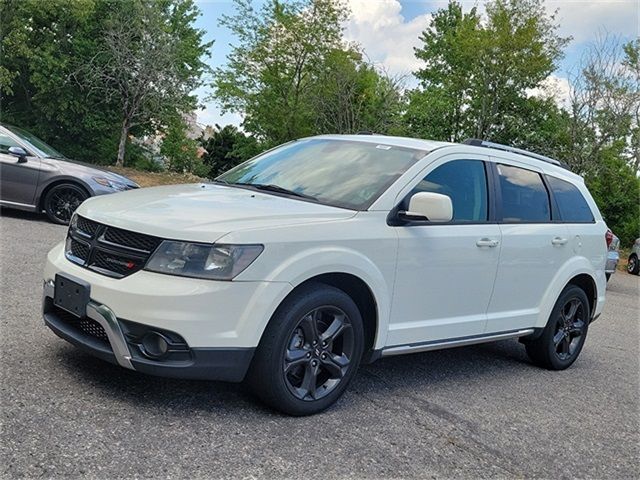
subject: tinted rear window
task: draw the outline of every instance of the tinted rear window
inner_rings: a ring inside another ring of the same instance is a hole
[[[516,167],[499,164],[498,168],[502,198],[502,213],[503,221],[512,223],[521,222],[538,223],[549,222],[551,218],[549,198],[548,193],[540,175],[536,172]]]
[[[594,221],[594,218],[590,208],[583,196],[576,186],[570,183],[548,175],[547,179],[559,209],[562,220],[569,223],[590,223]]]

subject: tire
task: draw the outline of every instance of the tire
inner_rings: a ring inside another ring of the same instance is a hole
[[[247,384],[256,396],[269,406],[284,413],[296,416],[311,415],[322,411],[334,404],[343,393],[355,375],[362,356],[364,341],[361,313],[352,299],[342,290],[319,283],[311,283],[300,288],[279,307],[266,328],[255,354],[247,376]]]
[[[574,363],[581,351],[585,342],[588,330],[590,315],[589,301],[585,293],[581,288],[574,285],[568,285],[562,292],[553,309],[547,324],[540,337],[525,344],[527,353],[533,363],[541,367],[552,370],[564,370]]]
[[[605,273],[606,280],[608,283],[612,275],[611,273]]]
[[[640,263],[637,256],[635,254],[631,254],[628,260],[627,268],[627,272],[631,274],[638,275],[640,272]]]
[[[65,183],[54,186],[46,194],[43,202],[43,206],[46,214],[50,221],[57,224],[67,225],[71,219],[72,215],[80,204],[89,197],[86,191],[81,187],[72,183]]]

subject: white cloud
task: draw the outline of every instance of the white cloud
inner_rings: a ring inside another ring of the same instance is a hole
[[[619,35],[626,38],[632,38],[640,34],[640,2],[636,0],[600,0],[594,1],[572,0],[546,0],[545,5],[550,14],[558,9],[556,21],[559,26],[559,33],[563,36],[573,36],[573,44],[593,41],[596,33],[605,31],[614,35]]]
[[[560,77],[555,75],[551,75],[542,82],[539,87],[527,90],[527,95],[540,98],[554,98],[559,107],[568,108],[570,104],[570,99],[571,87],[568,79],[564,77]]]
[[[402,6],[398,0],[347,0],[353,14],[346,25],[345,36],[348,41],[354,41],[360,44],[372,62],[382,66],[392,75],[404,75],[416,70],[420,67],[420,61],[415,57],[413,48],[420,45],[419,36],[429,23],[431,15],[427,14],[419,15],[408,21],[401,13]]]

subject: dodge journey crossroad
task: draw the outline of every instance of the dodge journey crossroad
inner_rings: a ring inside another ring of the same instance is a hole
[[[360,365],[384,357],[518,337],[534,364],[557,371],[571,366],[583,348],[590,323],[600,315],[605,301],[606,226],[582,179],[555,160],[511,147],[474,140],[459,144],[371,135],[313,137],[290,142],[241,164],[209,183],[140,189],[85,200],[74,215],[65,239],[48,254],[44,277],[43,315],[46,325],[63,339],[106,361],[144,373],[183,378],[245,381],[264,402],[290,415],[314,414],[332,405],[344,392]]]

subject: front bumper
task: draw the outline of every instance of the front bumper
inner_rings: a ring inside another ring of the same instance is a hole
[[[79,319],[70,318],[53,305],[54,285],[50,280],[44,283],[43,306],[43,317],[45,324],[58,336],[86,352],[103,360],[126,368],[153,375],[178,378],[216,380],[235,382],[242,381],[253,357],[254,348],[188,348],[180,352],[182,357],[179,361],[146,359],[143,353],[125,332],[123,324],[108,307],[92,301],[88,304],[86,313],[87,319],[81,328]],[[94,324],[86,327],[88,321],[96,322],[99,327]]]
[[[129,369],[162,376],[233,381],[240,381],[244,377],[267,322],[281,301],[291,290],[290,284],[282,282],[223,282],[175,277],[144,271],[140,271],[121,279],[115,279],[96,273],[72,263],[64,257],[64,246],[61,242],[49,252],[44,273],[43,317],[46,325],[62,338],[98,357]],[[65,317],[65,313],[53,306],[54,280],[57,273],[70,275],[88,283],[91,289],[86,322],[80,323],[78,319]],[[175,339],[181,350],[170,358],[158,360],[143,356],[131,330],[151,330]],[[90,334],[99,331],[102,339]]]

